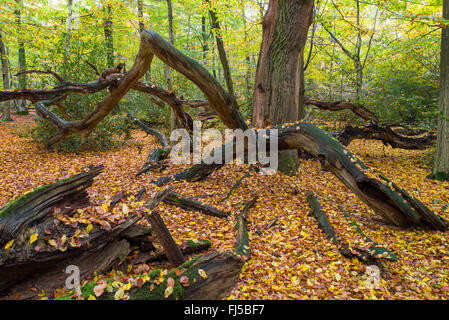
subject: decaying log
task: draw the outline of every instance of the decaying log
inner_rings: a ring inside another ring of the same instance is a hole
[[[208,240],[203,240],[192,240],[184,241],[182,244],[178,246],[183,255],[186,255],[201,252],[207,250],[211,248],[211,242]],[[154,262],[165,260],[169,259],[166,254],[163,250],[156,251],[152,250],[153,251],[149,251],[141,253],[134,259],[131,260],[131,264],[135,265],[143,263]]]
[[[64,201],[68,208],[73,204],[78,206],[82,205],[87,206],[89,203],[88,194],[84,191],[93,184],[93,179],[103,171],[103,166],[96,167],[92,166],[84,169],[85,171],[73,177],[56,182],[36,189],[11,202],[0,210],[0,246],[14,238],[19,237],[21,232],[25,229],[30,228],[37,224],[49,214],[51,213],[53,207],[58,205],[62,207]],[[71,210],[75,212],[76,208]]]
[[[171,191],[171,188],[166,190],[169,191],[162,201],[166,204],[176,206],[189,211],[200,212],[206,215],[222,218],[226,218],[230,215],[216,208],[211,206],[200,202],[192,198],[187,197],[178,193]],[[147,192],[143,188],[139,193],[143,196]]]
[[[279,149],[295,149],[300,148],[316,156],[320,161],[324,169],[330,171],[364,202],[386,220],[397,226],[407,227],[416,226],[425,227],[437,230],[448,230],[448,222],[431,211],[417,199],[412,197],[404,190],[399,187],[381,173],[369,168],[355,156],[345,148],[334,138],[311,123],[299,123],[283,129],[279,131]]]
[[[193,211],[201,212],[207,215],[222,218],[228,218],[229,214],[219,210],[216,208],[206,204],[204,204],[198,201],[179,194],[174,192],[173,192],[162,201],[167,204],[177,206],[186,210]]]
[[[247,177],[251,176],[253,170],[255,170],[253,165],[251,165],[249,169],[249,172],[247,173],[238,180],[233,186],[230,190],[226,197],[221,200],[221,202],[223,202],[229,199],[234,191],[240,186],[244,179],[249,178]]]
[[[113,281],[106,279],[101,284],[106,287],[103,293],[96,299],[105,300],[121,299],[138,300],[177,300],[181,299],[190,300],[216,300],[226,298],[231,292],[240,279],[240,273],[243,266],[244,262],[240,257],[230,252],[214,252],[197,257],[191,260],[178,267],[179,272],[171,271],[164,276],[162,270],[157,269],[146,275],[141,275],[129,280],[132,285],[128,291],[122,287],[116,288],[111,285]],[[94,289],[100,282],[89,282],[81,288],[82,298],[87,299],[91,296],[95,297]],[[56,298],[59,300],[74,300],[79,297],[73,290],[70,294]],[[170,280],[171,286],[168,285]]]
[[[128,281],[132,286],[127,291],[124,286],[115,289],[111,284],[112,280],[103,280],[102,285],[107,289],[96,299],[120,299],[124,298],[132,300],[161,300],[165,299],[208,300],[222,299],[228,296],[240,279],[241,268],[250,257],[248,231],[246,225],[247,211],[256,202],[257,196],[247,204],[238,216],[236,228],[237,232],[235,252],[214,252],[203,255],[184,263],[165,275],[161,270],[154,270],[148,275],[142,275]],[[101,284],[97,282],[90,282],[80,289],[84,300],[95,295],[94,288]],[[76,299],[80,296],[74,291],[57,299]]]
[[[243,209],[236,217],[236,223],[235,227],[236,233],[236,241],[235,250],[236,254],[240,256],[245,260],[249,260],[251,257],[251,250],[249,244],[249,238],[247,226],[248,212],[250,208],[254,206],[259,196],[255,196],[252,200],[245,204]]]
[[[80,174],[39,188],[13,201],[1,210],[0,215],[1,240],[0,245],[0,292],[20,292],[22,298],[38,294],[26,293],[27,288],[50,291],[63,286],[68,276],[64,272],[69,265],[79,267],[81,280],[95,273],[105,271],[123,262],[130,250],[130,246],[142,243],[149,244],[145,237],[152,236],[150,228],[135,225],[143,216],[138,213],[131,213],[123,223],[113,224],[93,218],[72,221],[71,216],[76,212],[90,206],[89,199],[86,189],[93,184],[93,178],[102,172],[103,167],[90,166]],[[146,203],[149,208],[154,208],[173,189],[169,188],[158,193]]]
[[[352,248],[348,245],[340,241],[336,232],[325,213],[321,209],[318,199],[312,192],[308,191],[307,193],[307,199],[312,210],[312,214],[316,219],[320,228],[337,247],[342,255],[348,258],[356,258],[364,263],[371,263],[377,259],[385,259],[391,261],[397,261],[397,257],[388,250],[369,239],[372,245],[369,249]],[[364,235],[357,225],[357,229],[364,237]]]
[[[185,259],[181,251],[176,244],[173,239],[165,224],[157,211],[153,211],[145,216],[148,221],[152,227],[159,241],[164,249],[164,251],[170,263],[173,267],[177,267],[185,262]]]
[[[342,132],[337,134],[337,138],[342,144],[346,146],[350,144],[353,139],[370,139],[382,141],[385,145],[389,145],[394,148],[409,149],[409,150],[420,149],[425,149],[435,144],[436,142],[436,135],[433,133],[428,133],[425,137],[406,136],[398,133],[390,127],[381,125],[375,123],[371,123],[363,127],[359,127],[347,126]]]
[[[348,221],[355,229],[357,233],[358,233],[364,238],[365,242],[371,244],[369,251],[372,254],[376,257],[383,257],[388,260],[393,262],[397,261],[397,256],[387,249],[381,246],[364,234],[360,227],[351,219],[350,218],[347,212],[339,205],[338,204],[338,208],[343,214]]]

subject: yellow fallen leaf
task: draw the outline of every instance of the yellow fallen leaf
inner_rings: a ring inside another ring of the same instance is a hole
[[[207,279],[207,275],[205,271],[202,269],[198,269],[198,272],[201,277],[205,279]]]
[[[89,233],[91,232],[93,228],[92,224],[89,224],[86,228],[86,232]]]
[[[125,215],[127,215],[129,213],[129,209],[127,205],[125,204],[123,204],[123,210],[122,210]]]
[[[167,287],[164,293],[164,298],[168,298],[173,292],[173,287]]]
[[[53,247],[57,247],[57,244],[55,240],[51,239],[47,242]]]
[[[91,294],[88,298],[88,300],[95,300],[97,299],[93,296]]]
[[[14,244],[14,240],[9,241],[5,246],[4,249],[7,250]]]
[[[38,238],[38,233],[34,233],[36,234],[31,235],[30,239],[29,243],[30,241],[30,244],[34,243]]]
[[[125,292],[123,287],[122,287],[118,289],[114,296],[115,301],[116,300],[120,300],[123,297]]]

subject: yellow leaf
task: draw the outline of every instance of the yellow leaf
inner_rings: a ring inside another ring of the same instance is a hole
[[[57,247],[57,244],[55,240],[51,239],[47,242],[53,247]]]
[[[123,204],[123,212],[126,216],[129,212],[129,209],[126,204]]]
[[[30,244],[34,243],[37,239],[38,237],[38,233],[34,233],[36,234],[31,235],[30,240]]]
[[[205,271],[202,269],[198,269],[198,272],[201,277],[205,279],[207,279],[207,275]]]
[[[173,287],[167,287],[164,293],[164,298],[168,298],[173,292]]]
[[[127,283],[124,287],[125,290],[128,291],[131,289],[132,285],[131,283]]]
[[[86,232],[89,233],[91,232],[93,228],[92,224],[89,224],[86,228]]]
[[[88,298],[88,300],[95,300],[97,299],[93,296],[91,294]]]
[[[118,289],[114,296],[115,301],[116,300],[120,300],[123,297],[125,292],[123,287],[122,287]]]
[[[105,202],[106,203],[103,203],[101,207],[104,211],[108,211],[109,209],[109,204]]]
[[[9,241],[5,246],[4,249],[7,250],[14,244],[14,240]]]

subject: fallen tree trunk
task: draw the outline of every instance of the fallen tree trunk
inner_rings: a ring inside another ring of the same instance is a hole
[[[370,247],[365,249],[359,248],[353,248],[350,246],[341,242],[336,232],[325,213],[321,209],[318,199],[311,191],[306,192],[307,199],[312,210],[313,215],[316,219],[320,228],[337,247],[342,255],[348,258],[356,258],[364,263],[371,263],[377,259],[385,259],[391,261],[397,261],[397,257],[388,250],[366,237],[355,223],[351,221],[352,225],[356,226],[357,231],[366,238],[371,245]]]
[[[147,250],[153,250],[155,246],[148,246],[148,237],[153,238],[152,229],[134,224],[142,219],[142,214],[132,214],[121,224],[111,224],[93,217],[74,220],[71,216],[82,211],[90,205],[86,190],[93,182],[94,177],[102,172],[103,167],[90,166],[81,174],[39,188],[9,203],[0,213],[0,293],[11,292],[20,292],[22,299],[37,293],[26,293],[27,289],[36,288],[40,291],[51,291],[64,285],[68,275],[64,273],[68,266],[74,266],[79,269],[81,280],[98,272],[106,271],[124,261],[130,250],[131,245],[144,244]],[[152,209],[172,190],[170,188],[157,194],[147,202],[147,207]]]
[[[255,196],[252,200],[245,204],[242,210],[236,217],[236,223],[235,227],[236,233],[236,239],[235,252],[245,260],[249,260],[251,257],[251,252],[249,244],[249,236],[247,226],[248,216],[248,212],[251,207],[253,207],[258,199],[258,196]]]
[[[384,126],[373,123],[369,124],[369,125],[362,127],[347,126],[342,132],[337,134],[336,136],[340,143],[346,146],[350,144],[355,139],[370,139],[382,141],[385,145],[389,145],[394,148],[414,150],[416,149],[421,150],[433,145],[436,143],[436,136],[434,133],[430,133],[423,137],[411,137],[402,135],[398,133],[389,126]]]
[[[236,245],[235,252],[226,251],[222,253],[214,252],[200,256],[184,263],[174,270],[165,274],[162,270],[153,270],[150,274],[137,276],[118,286],[113,287],[113,280],[107,279],[100,282],[91,282],[83,286],[78,294],[75,290],[56,299],[60,300],[83,299],[97,298],[103,300],[121,299],[138,300],[177,300],[181,299],[190,300],[217,300],[227,297],[240,279],[240,273],[244,264],[250,257],[249,239],[246,224],[247,213],[249,209],[256,202],[257,196],[247,204],[237,217],[236,232]],[[95,290],[98,286],[102,286],[102,290],[97,295]],[[199,241],[195,244],[201,245]]]
[[[214,207],[184,196],[174,192],[173,192],[165,198],[163,202],[167,204],[177,206],[186,210],[193,211],[201,212],[204,214],[215,217],[224,218],[228,218],[229,214],[219,210]]]
[[[282,128],[279,133],[279,149],[295,149],[300,148],[316,156],[320,161],[324,169],[330,171],[363,201],[386,220],[398,226],[406,227],[417,226],[425,227],[437,230],[447,230],[449,225],[445,220],[431,211],[417,199],[412,197],[404,190],[399,187],[381,173],[364,165],[357,157],[352,154],[331,136],[324,131],[309,123],[300,123],[286,128]]]
[[[122,299],[137,300],[178,300],[182,299],[187,300],[216,300],[226,298],[231,292],[240,278],[240,272],[244,262],[241,258],[230,252],[217,253],[217,251],[197,257],[191,260],[178,267],[179,272],[171,271],[164,276],[162,270],[157,269],[146,275],[141,275],[128,280],[127,284],[123,284],[118,287],[114,287],[112,278],[97,282],[90,282],[80,288],[81,294],[78,294],[74,291],[64,296],[58,297],[57,300],[66,300],[87,299],[93,297],[102,300],[118,300]],[[94,289],[98,286],[102,286],[105,290],[96,297]],[[127,288],[128,283],[132,285]]]
[[[199,240],[193,239],[195,240],[189,240],[184,242],[178,246],[180,251],[184,255],[195,253],[207,250],[211,248],[211,242],[208,240]],[[154,262],[165,260],[169,260],[166,254],[162,249],[157,251],[150,251],[141,253],[135,258],[131,259],[131,264],[135,265],[143,263]]]

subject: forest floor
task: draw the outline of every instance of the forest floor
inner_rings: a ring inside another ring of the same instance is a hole
[[[228,298],[233,299],[449,299],[449,233],[399,228],[379,223],[377,216],[338,180],[332,174],[322,171],[319,162],[312,160],[302,160],[297,176],[289,177],[280,174],[265,176],[254,173],[243,182],[227,201],[222,202],[236,181],[248,172],[248,165],[229,165],[199,183],[173,183],[177,191],[190,197],[201,196],[200,200],[232,214],[226,223],[221,219],[190,212],[164,204],[159,204],[159,211],[177,243],[191,239],[210,239],[213,251],[232,250],[234,245],[234,214],[240,211],[243,202],[251,200],[253,194],[258,194],[259,198],[254,208],[249,211],[249,230],[252,259],[244,266],[239,284]],[[120,190],[136,193],[144,186],[150,191],[158,189],[151,183],[156,179],[182,170],[185,166],[172,166],[163,173],[154,172],[135,178],[151,149],[157,146],[155,140],[138,131],[133,132],[132,138],[120,149],[104,151],[87,151],[79,154],[51,152],[27,138],[21,138],[16,134],[17,128],[32,123],[32,117],[17,117],[13,124],[0,123],[0,208],[13,199],[34,188],[80,172],[82,167],[92,164],[105,165],[105,169],[88,192],[98,208]],[[414,151],[394,149],[376,141],[355,140],[349,147],[350,151],[361,158],[364,163],[383,173],[438,214],[449,221],[449,182],[436,182],[425,178],[430,172],[431,157],[434,150]],[[319,228],[306,199],[308,189],[319,196],[322,207],[342,239],[353,246],[363,246],[363,240],[336,206],[341,205],[359,225],[366,235],[398,256],[398,262],[381,262],[381,280],[378,287],[373,289],[368,285],[366,267],[356,259],[350,260],[342,256],[335,245],[330,242]],[[126,217],[135,204],[131,202],[117,207],[114,212],[91,210],[88,219],[119,221]],[[156,266],[150,264],[127,267],[129,274],[148,272]],[[128,275],[113,271],[107,276],[125,280]],[[63,290],[53,293],[42,293],[40,297],[64,294]],[[268,228],[276,220],[276,225]]]

